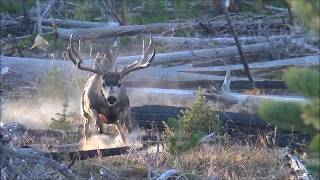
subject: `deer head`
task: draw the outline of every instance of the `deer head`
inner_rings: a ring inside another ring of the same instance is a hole
[[[69,58],[80,70],[87,71],[91,72],[99,76],[99,86],[104,97],[109,106],[114,106],[117,102],[124,90],[122,85],[122,81],[126,75],[128,75],[130,72],[149,67],[150,66],[155,56],[155,50],[152,46],[152,37],[150,37],[149,45],[145,49],[145,44],[143,40],[142,51],[142,58],[138,61],[136,61],[131,64],[126,65],[119,71],[114,70],[114,66],[116,57],[109,49],[106,54],[102,56],[98,54],[95,60],[95,64],[93,68],[89,67],[84,67],[82,63],[83,59],[79,55],[74,48],[73,43],[73,37],[71,34],[69,45],[67,49]]]

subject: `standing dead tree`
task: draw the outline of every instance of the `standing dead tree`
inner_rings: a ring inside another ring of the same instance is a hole
[[[126,24],[125,21],[124,17],[121,17],[116,11],[114,7],[114,5],[111,0],[102,0],[102,3],[106,10],[107,9],[108,9],[112,15],[112,16],[116,18],[120,25],[124,25]]]

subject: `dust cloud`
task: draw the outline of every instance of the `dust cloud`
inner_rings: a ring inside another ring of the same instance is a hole
[[[144,132],[141,130],[139,129],[129,134],[126,134],[127,141],[125,144],[122,140],[121,136],[119,135],[118,135],[114,137],[107,135],[95,135],[85,140],[82,140],[82,150],[92,150],[97,149],[112,148],[124,146],[129,146],[138,148],[142,147],[142,145],[141,138]]]
[[[58,118],[57,113],[62,113],[63,107],[65,100],[58,100],[60,99],[51,100],[43,98],[36,98],[32,99],[22,99],[16,100],[6,99],[3,104],[3,108],[1,114],[1,122],[18,122],[30,129],[48,129],[51,122],[51,118]],[[82,139],[82,149],[85,150],[120,147],[125,146],[142,147],[141,137],[145,134],[142,130],[137,130],[132,133],[126,135],[127,141],[125,145],[117,132],[115,136],[101,135],[96,135],[84,141]],[[174,98],[173,95],[169,96],[161,94],[158,96],[142,92],[142,93],[136,92],[140,90],[138,89],[133,92],[128,91],[131,106],[154,105],[180,106],[184,106],[189,103],[185,98]],[[80,95],[74,95],[75,98],[68,97],[68,112],[74,112],[80,115]],[[151,153],[158,151],[156,146],[146,150]],[[81,120],[79,117],[79,123]]]
[[[49,124],[52,122],[51,118],[57,118],[56,113],[62,113],[63,108],[64,100],[31,100],[22,99],[18,100],[6,100],[3,104],[3,108],[1,114],[1,122],[18,122],[31,129],[45,129],[49,128]],[[79,112],[79,100],[77,103],[75,100],[71,101],[69,99],[68,106],[68,112]]]

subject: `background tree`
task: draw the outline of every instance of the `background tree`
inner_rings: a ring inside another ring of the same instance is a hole
[[[294,13],[297,14],[298,17],[306,26],[319,35],[320,29],[320,13],[319,15],[320,9],[320,1],[318,0],[287,0],[288,3],[291,7]]]
[[[320,127],[320,119],[319,121],[320,108],[319,104],[320,100],[319,92],[320,92],[319,84],[320,78],[319,72],[307,69],[303,69],[291,68],[285,72],[283,77],[289,89],[301,94],[311,99],[305,103],[277,102],[267,101],[262,103],[259,108],[259,114],[266,120],[270,122],[279,126],[279,128],[286,129],[293,129],[298,131],[310,133],[313,137],[312,141],[310,145],[311,155],[311,160],[309,164],[309,168],[318,176],[319,169],[319,165],[320,133],[319,134]]]
[[[293,128],[300,131],[310,133],[313,137],[310,147],[312,161],[309,162],[309,167],[319,178],[320,166],[320,126],[320,95],[319,97],[320,90],[319,85],[320,79],[319,70],[313,70],[292,68],[285,72],[283,77],[288,87],[288,88],[311,99],[308,102],[303,104],[283,102],[282,103],[268,102],[262,103],[259,109],[259,112],[262,117],[271,122],[278,125],[282,128]],[[316,0],[287,0],[293,11],[305,25],[318,35],[320,30],[320,17],[319,13],[320,7],[320,1]]]

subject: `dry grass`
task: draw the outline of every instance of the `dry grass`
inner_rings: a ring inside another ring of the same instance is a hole
[[[92,174],[97,179],[101,178],[99,174],[99,166],[102,166],[110,170],[118,175],[117,179],[147,179],[148,169],[148,164],[152,169],[154,173],[161,173],[170,168],[174,168],[180,170],[180,179],[266,179],[288,179],[288,168],[283,166],[281,150],[275,149],[271,149],[261,145],[241,145],[234,142],[227,142],[225,141],[210,145],[206,144],[201,145],[196,149],[181,155],[180,157],[174,157],[163,150],[158,153],[147,151],[133,151],[126,155],[104,158],[100,158],[84,161],[78,161],[73,168],[77,169],[82,177],[87,178]]]

